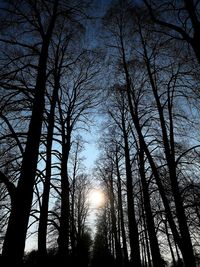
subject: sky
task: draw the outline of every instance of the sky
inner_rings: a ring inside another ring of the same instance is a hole
[[[91,171],[94,166],[96,160],[99,154],[98,151],[97,147],[98,137],[95,133],[96,133],[96,126],[95,129],[94,129],[89,133],[84,134],[83,136],[87,143],[86,142],[84,146],[85,148],[82,154],[83,154],[84,158],[85,156],[84,164],[89,171]]]
[[[94,20],[88,21],[88,23],[86,25],[86,36],[85,38],[88,43],[90,48],[94,48],[99,45],[98,44],[100,41],[100,32],[99,30],[101,17],[104,15],[111,1],[112,0],[94,0],[92,6],[90,9],[89,14],[90,16],[95,18]]]
[[[91,49],[94,48],[98,47],[98,45],[101,40],[100,31],[100,18],[104,15],[111,1],[112,0],[94,0],[93,3],[90,13],[91,16],[99,18],[99,19],[95,19],[94,21],[88,23],[86,28],[86,38],[85,36],[86,41]],[[100,117],[99,119],[97,115],[93,121],[94,127],[93,125],[88,133],[82,133],[83,137],[87,142],[85,145],[85,152],[84,150],[83,155],[86,159],[85,158],[85,163],[86,167],[90,170],[94,167],[95,160],[97,159],[98,155],[97,143],[99,138],[99,132],[98,130],[101,122]]]

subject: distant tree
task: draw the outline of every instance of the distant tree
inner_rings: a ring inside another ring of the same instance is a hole
[[[91,266],[94,267],[98,267],[103,266],[107,267],[109,266],[113,267],[116,266],[116,261],[115,263],[114,257],[111,253],[109,246],[108,233],[109,229],[108,228],[108,220],[106,212],[106,209],[104,209],[103,211],[102,209],[102,214],[100,214],[97,222],[97,228],[94,240],[94,242],[92,254]]]
[[[78,235],[77,241],[76,252],[76,256],[72,262],[73,265],[86,267],[88,266],[90,262],[91,256],[92,240],[90,231],[85,228],[79,236]]]

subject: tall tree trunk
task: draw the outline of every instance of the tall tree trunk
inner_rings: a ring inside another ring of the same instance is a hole
[[[174,245],[175,245],[176,254],[178,262],[182,261],[182,260],[179,253],[178,247],[176,243],[176,241]]]
[[[193,29],[193,37],[188,40],[190,40],[189,44],[190,43],[193,49],[197,59],[200,64],[200,21],[197,14],[197,5],[195,5],[193,0],[184,0],[185,5],[186,9],[188,12],[190,19],[192,23]]]
[[[173,264],[173,266],[176,266],[176,262],[174,254],[171,243],[169,234],[168,229],[167,220],[165,220],[165,227],[167,239],[168,242],[171,255]]]
[[[70,216],[71,220],[70,235],[71,243],[72,253],[73,257],[76,257],[75,248],[76,248],[75,244],[76,236],[75,237],[76,232],[75,217],[75,175],[73,178],[72,184],[71,203],[71,212]]]
[[[139,238],[138,230],[135,215],[134,199],[133,192],[132,172],[131,168],[130,155],[128,140],[128,136],[127,136],[124,118],[122,116],[122,125],[124,142],[125,160],[126,176],[127,196],[128,215],[129,235],[130,246],[131,254],[131,261],[133,265],[137,267],[141,267],[140,251]]]
[[[33,190],[35,179],[39,150],[41,131],[43,119],[43,114],[45,102],[44,98],[46,83],[46,73],[49,45],[54,27],[57,14],[58,1],[55,1],[53,13],[47,32],[44,38],[40,54],[38,69],[38,72],[35,89],[35,96],[32,110],[32,114],[29,126],[27,141],[23,157],[20,177],[17,185],[14,204],[12,208],[4,241],[2,254],[9,266],[21,266],[24,253],[25,243],[28,224],[31,208],[33,196]]]
[[[66,264],[68,256],[69,250],[69,199],[69,185],[67,169],[67,164],[68,160],[67,158],[68,150],[64,148],[62,153],[61,172],[61,206],[60,225],[59,229],[58,246],[58,250],[60,263]]]
[[[124,217],[122,201],[122,193],[121,180],[119,168],[119,162],[118,157],[116,152],[116,163],[117,175],[118,193],[118,201],[119,211],[120,221],[122,237],[123,250],[123,254],[124,266],[127,267],[129,266],[128,252],[126,238],[125,226],[124,221]]]
[[[153,217],[152,212],[151,206],[149,193],[148,186],[145,175],[144,160],[144,151],[141,149],[140,148],[139,155],[139,169],[141,180],[144,206],[145,212],[146,223],[149,237],[151,251],[153,264],[154,267],[160,267],[163,265],[160,252],[159,246],[155,230],[155,226]]]
[[[75,245],[76,237],[76,231],[75,214],[75,197],[76,183],[76,179],[78,164],[78,158],[79,144],[79,140],[76,145],[75,157],[74,158],[73,175],[71,190],[71,215],[70,213],[71,223],[70,231],[71,245],[72,253],[73,257],[76,257],[75,248],[76,250],[76,243]]]
[[[145,219],[144,221],[144,230],[145,240],[146,250],[148,262],[148,267],[151,267],[152,265],[151,257],[150,252],[149,244],[148,233]],[[144,215],[144,208],[142,212],[143,212]]]
[[[113,173],[110,174],[109,189],[110,193],[109,196],[111,208],[111,219],[112,229],[114,240],[115,253],[114,253],[116,256],[116,262],[117,266],[121,267],[122,265],[122,258],[120,242],[118,238],[117,230],[116,217],[114,201],[115,196],[114,196],[113,179]]]
[[[145,236],[145,235],[143,232],[141,235],[141,245],[142,257],[142,261],[143,267],[147,267],[147,259],[146,254],[147,256],[146,251]]]
[[[68,162],[69,154],[71,146],[71,128],[70,124],[71,118],[69,112],[67,112],[66,127],[62,117],[62,111],[59,103],[59,108],[61,117],[62,137],[62,149],[61,170],[61,206],[60,225],[59,230],[58,245],[58,249],[60,264],[64,265],[63,266],[67,263],[69,254],[69,232],[70,228],[69,225],[70,213],[69,192],[69,187],[68,166]]]
[[[46,242],[47,232],[48,211],[49,201],[50,186],[51,176],[51,166],[52,162],[51,157],[53,138],[54,125],[55,117],[54,119],[56,105],[58,97],[59,83],[59,78],[55,73],[55,82],[52,97],[51,107],[50,112],[48,118],[48,126],[47,141],[46,148],[47,146],[46,157],[46,172],[43,191],[41,208],[40,213],[39,225],[38,232],[38,250],[40,261],[44,260],[45,261],[47,254]]]

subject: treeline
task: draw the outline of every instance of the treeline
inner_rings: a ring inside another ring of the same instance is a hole
[[[106,195],[106,204],[99,216],[90,265],[94,267],[103,266],[152,266],[157,267],[164,266],[167,259],[171,261],[173,266],[198,267],[200,214],[199,198],[200,194],[199,173],[199,88],[200,34],[199,1],[186,0],[180,1],[114,1],[108,6],[106,12],[98,26],[102,38],[99,47],[87,43],[85,35],[92,27],[91,7],[89,1],[75,1],[60,0],[44,1],[21,0],[1,2],[0,57],[0,121],[1,125],[0,146],[0,205],[2,248],[1,262],[6,266],[23,266],[26,237],[35,230],[37,234],[38,251],[28,259],[37,266],[77,266],[88,266],[91,249],[91,237],[86,221],[88,210],[87,196],[90,185],[90,180],[81,167],[82,134],[88,127],[92,114],[101,108],[100,112],[105,118],[102,126],[100,146],[101,155],[96,164],[95,176],[101,181]]]

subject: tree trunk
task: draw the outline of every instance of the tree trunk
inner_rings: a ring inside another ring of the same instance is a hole
[[[169,234],[168,229],[167,222],[165,219],[165,226],[167,238],[169,246],[172,259],[173,265],[174,266],[176,266],[176,262],[174,254],[171,243]]]
[[[129,233],[129,237],[131,254],[131,260],[132,264],[136,267],[141,267],[140,251],[139,238],[138,230],[135,215],[134,199],[133,194],[132,169],[131,171],[130,154],[129,150],[128,137],[126,131],[124,118],[122,118],[122,122],[123,134],[124,142],[125,160],[126,176],[127,196],[128,216]]]
[[[123,250],[123,254],[124,266],[127,267],[129,266],[128,252],[127,247],[126,239],[126,235],[124,221],[123,207],[122,202],[122,195],[121,180],[119,168],[119,164],[117,154],[116,157],[116,164],[117,174],[118,192],[118,201],[119,211],[120,221],[122,237]]]
[[[114,253],[116,256],[116,262],[117,266],[121,267],[122,265],[122,258],[120,242],[119,241],[117,232],[116,217],[114,201],[114,197],[113,180],[113,173],[110,174],[109,189],[110,193],[109,196],[111,208],[111,221],[112,229],[114,240],[115,253]]]
[[[148,185],[146,181],[144,165],[144,152],[141,147],[139,154],[139,169],[141,180],[142,185],[142,189],[145,213],[146,222],[149,238],[151,251],[153,264],[154,267],[160,267],[163,265],[160,252],[159,246],[155,230],[155,226],[153,218],[149,194]]]
[[[152,265],[151,257],[150,252],[149,244],[148,233],[146,225],[146,221],[144,219],[144,230],[145,240],[146,248],[148,263],[148,267],[151,267]],[[144,214],[144,209],[143,212]]]
[[[44,188],[42,197],[42,201],[40,213],[39,227],[38,230],[38,252],[40,260],[41,261],[46,258],[47,254],[46,242],[47,232],[48,211],[49,201],[50,186],[51,174],[51,165],[52,161],[51,158],[51,154],[53,139],[54,123],[55,119],[54,119],[56,103],[57,103],[59,86],[59,78],[55,76],[55,82],[53,91],[51,107],[49,117],[48,115],[48,120],[49,124],[48,125],[47,142],[46,147],[47,147],[46,158],[46,174],[44,184]]]
[[[71,128],[70,124],[71,118],[69,112],[67,112],[66,127],[64,122],[61,118],[62,136],[62,149],[61,170],[61,207],[60,224],[58,242],[58,250],[60,263],[61,265],[62,262],[63,266],[67,263],[69,252],[69,232],[70,228],[69,225],[70,213],[69,192],[69,187],[68,166],[68,162],[69,154],[71,146]],[[62,117],[62,112],[60,108],[60,114]]]

